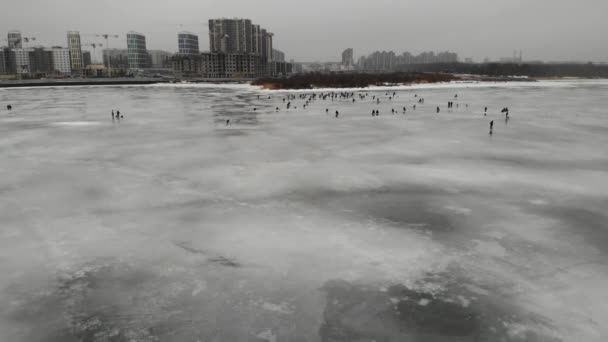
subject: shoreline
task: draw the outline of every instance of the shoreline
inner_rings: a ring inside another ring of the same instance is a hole
[[[164,83],[170,83],[166,80],[155,78],[109,78],[107,79],[48,79],[20,80],[0,81],[0,88],[11,88],[34,87],[45,87],[68,86],[109,85],[144,85]]]
[[[416,80],[408,82],[396,83],[385,82],[368,84],[364,86],[354,86],[333,81],[326,86],[307,85],[300,87],[284,87],[280,86],[286,79],[274,79],[269,83],[268,79],[263,80],[225,79],[202,79],[184,80],[178,82],[156,78],[140,78],[136,79],[124,78],[101,79],[22,80],[0,81],[0,89],[29,88],[95,86],[136,86],[140,85],[179,86],[215,85],[216,86],[237,85],[250,86],[255,89],[263,91],[280,91],[333,90],[342,90],[346,91],[404,89],[447,87],[457,85],[484,86],[502,84],[510,84],[531,85],[546,81],[588,81],[608,80],[604,78],[557,77],[520,78],[516,77],[493,77],[472,75],[450,74],[450,80]]]

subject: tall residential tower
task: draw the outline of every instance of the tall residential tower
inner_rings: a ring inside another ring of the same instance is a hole
[[[179,32],[178,35],[178,46],[180,55],[198,55],[200,51],[199,50],[199,41],[198,36],[193,33],[189,32]]]
[[[251,20],[247,19],[209,19],[209,33],[210,51],[214,53],[254,53],[254,49],[252,35],[254,33],[254,29]]]
[[[83,62],[83,56],[82,52],[81,45],[80,35],[78,31],[68,31],[67,36],[68,44],[68,48],[70,52],[71,68],[73,72],[81,72],[84,67]]]
[[[127,33],[128,64],[130,69],[136,69],[147,68],[149,59],[146,47],[146,39],[144,35],[136,32],[131,31]]]
[[[12,31],[8,31],[8,44],[9,48],[14,49],[21,49],[22,47],[22,39],[21,32],[16,30]]]
[[[354,65],[354,52],[352,48],[347,48],[349,49],[344,50],[342,54],[342,64],[343,66],[350,67]]]

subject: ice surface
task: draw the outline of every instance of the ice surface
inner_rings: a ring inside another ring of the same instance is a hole
[[[549,341],[606,341],[608,317],[608,213],[608,81],[567,80],[530,83],[464,83],[356,90],[382,97],[379,105],[368,100],[316,100],[303,110],[304,99],[291,100],[297,109],[286,110],[282,97],[312,92],[267,91],[244,85],[171,85],[0,89],[0,341]],[[122,111],[123,120],[111,120],[111,109]],[[499,109],[509,106],[511,118],[507,123]],[[426,99],[414,112],[415,94]],[[446,102],[455,101],[459,107],[447,110]],[[493,135],[489,135],[489,120],[495,121]],[[371,117],[372,109],[380,109],[380,117]],[[339,118],[324,113],[340,110]],[[399,95],[390,102],[386,92]]]

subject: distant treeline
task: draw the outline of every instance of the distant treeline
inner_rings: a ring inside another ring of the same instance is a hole
[[[431,73],[421,72],[395,72],[393,73],[315,73],[297,74],[287,78],[264,78],[256,80],[252,84],[262,86],[267,89],[301,89],[324,88],[362,88],[370,86],[407,84],[420,83],[427,83],[448,82],[457,79],[455,76],[448,74],[435,72]]]
[[[608,78],[608,65],[598,64],[515,64],[492,63],[480,64],[457,63],[449,63],[445,64],[421,64],[401,65],[396,67],[397,70],[403,72],[435,72],[465,74],[483,75],[492,76],[524,76],[540,78],[541,77],[570,77],[593,78]]]

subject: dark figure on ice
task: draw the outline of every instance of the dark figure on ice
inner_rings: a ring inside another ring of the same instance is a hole
[[[115,117],[115,114],[113,109],[111,112],[112,119],[116,118]]]
[[[339,114],[340,113],[336,110],[335,114],[335,118],[338,118]]]
[[[11,106],[10,104],[6,106],[7,110],[10,110],[8,111],[12,110],[12,104]]]
[[[440,112],[440,108],[441,107],[437,106],[436,111],[436,113],[439,113]]]
[[[490,135],[493,134],[493,129],[494,123],[493,119],[490,123]]]
[[[226,121],[226,126],[229,126],[230,125],[230,121],[228,118]]]

